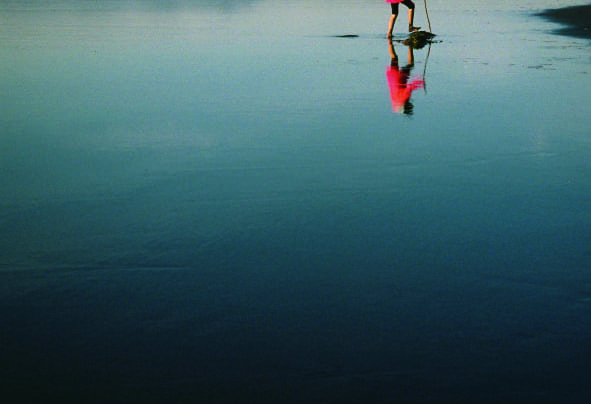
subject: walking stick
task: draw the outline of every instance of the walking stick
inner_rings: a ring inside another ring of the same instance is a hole
[[[432,33],[430,20],[429,17],[427,6],[427,1],[425,0],[424,1],[425,10],[426,14],[429,28],[429,32]]]

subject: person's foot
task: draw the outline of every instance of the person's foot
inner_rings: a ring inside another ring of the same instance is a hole
[[[414,32],[419,31],[421,27],[414,27],[416,26],[409,25],[409,32]]]

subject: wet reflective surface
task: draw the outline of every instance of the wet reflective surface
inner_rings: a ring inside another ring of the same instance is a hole
[[[335,4],[265,0],[232,2],[87,1],[25,2],[0,1],[0,109],[0,315],[4,325],[0,335],[2,389],[27,398],[57,398],[74,402],[238,402],[242,401],[313,402],[527,402],[588,402],[591,289],[591,185],[589,96],[591,49],[588,39],[552,35],[558,25],[531,14],[577,2],[461,2],[456,6],[428,4],[435,43],[411,52],[404,43],[405,9],[397,23],[393,45],[385,39],[388,5],[359,0]],[[416,25],[427,27],[421,4],[417,2]]]

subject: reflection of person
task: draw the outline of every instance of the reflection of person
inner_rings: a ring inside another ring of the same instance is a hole
[[[394,25],[396,21],[399,11],[399,3],[403,4],[409,9],[408,16],[409,26],[408,31],[410,32],[419,31],[420,27],[413,27],[414,13],[415,5],[412,0],[386,0],[386,2],[391,4],[392,15],[390,16],[387,37],[391,39]]]
[[[399,69],[398,57],[395,51],[393,43],[389,40],[389,48],[391,59],[391,63],[386,70],[386,76],[390,92],[390,96],[392,104],[392,108],[394,112],[403,113],[411,116],[413,112],[413,106],[410,100],[412,92],[417,89],[424,88],[424,80],[421,76],[412,79],[410,74],[414,65],[414,55],[412,47],[408,46],[408,61],[405,67]]]

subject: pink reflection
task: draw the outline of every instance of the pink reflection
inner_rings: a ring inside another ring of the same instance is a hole
[[[407,65],[401,68],[399,65],[398,57],[395,51],[392,41],[388,41],[391,60],[391,64],[386,69],[386,76],[389,88],[392,105],[392,110],[397,113],[403,113],[411,116],[413,112],[413,105],[410,100],[413,91],[420,88],[424,88],[425,83],[422,75],[411,76],[411,72],[414,67],[414,56],[412,47],[408,45]]]

